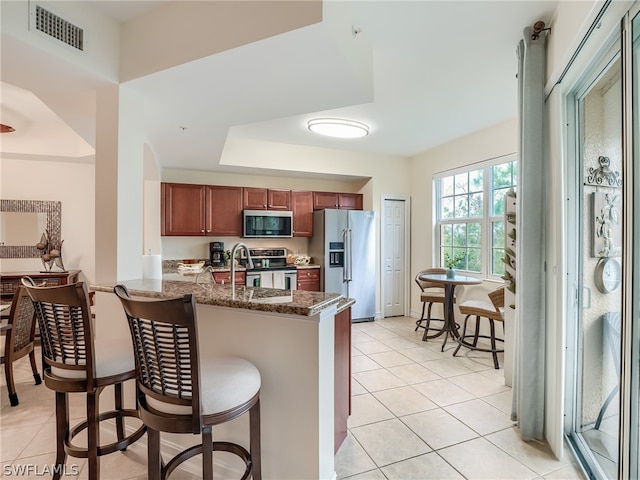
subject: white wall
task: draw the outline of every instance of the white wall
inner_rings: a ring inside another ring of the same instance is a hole
[[[95,169],[93,163],[73,161],[28,160],[7,158],[0,158],[0,195],[1,199],[61,201],[61,238],[64,242],[62,251],[64,264],[67,269],[82,269],[80,279],[92,283],[95,278],[95,246],[94,183]],[[19,271],[40,271],[43,267],[39,258],[34,259],[2,259],[0,268],[2,272]],[[39,236],[33,239],[34,245],[40,240]]]

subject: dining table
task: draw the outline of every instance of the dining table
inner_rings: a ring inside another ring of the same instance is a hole
[[[434,335],[428,336],[426,329],[423,338],[424,342],[429,338],[436,338],[444,333],[444,340],[441,349],[443,352],[449,336],[455,339],[459,337],[458,326],[455,321],[454,302],[454,295],[456,286],[461,285],[474,285],[481,284],[482,280],[473,276],[458,274],[451,276],[444,274],[424,273],[418,276],[418,279],[442,285],[445,292],[445,300],[443,308],[444,312],[444,320],[442,329]]]

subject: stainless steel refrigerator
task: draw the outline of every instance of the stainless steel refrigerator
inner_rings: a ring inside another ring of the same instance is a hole
[[[375,212],[371,211],[326,209],[314,212],[314,232],[310,244],[309,253],[314,262],[321,264],[321,290],[331,293],[339,293],[348,298],[353,298],[357,301],[352,307],[352,322],[374,321],[375,311],[376,267],[375,256]]]

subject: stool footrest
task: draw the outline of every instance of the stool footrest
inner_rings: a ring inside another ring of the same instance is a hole
[[[246,464],[246,469],[241,479],[242,480],[248,479],[252,470],[252,461],[249,452],[243,447],[237,444],[229,442],[223,442],[217,441],[213,443],[213,451],[225,451],[237,455]],[[162,480],[166,480],[173,471],[181,464],[185,461],[195,456],[203,453],[203,444],[198,444],[183,451],[171,459],[162,470]]]
[[[458,337],[458,342],[459,344],[468,348],[472,350],[491,353],[496,352],[497,354],[505,351],[502,349],[495,349],[479,347],[465,340],[467,338],[471,338],[475,339],[477,337],[472,334],[462,336]],[[491,340],[491,337],[487,335],[478,335],[478,338],[483,338]],[[504,342],[504,340],[499,338],[495,338],[495,341]]]
[[[142,437],[146,431],[146,427],[143,423],[136,431],[120,440],[109,444],[98,446],[97,456],[103,456],[118,451],[124,450],[130,445]],[[73,438],[88,427],[88,423],[86,420],[72,427],[69,432],[69,437],[65,442],[65,452],[69,455],[78,458],[88,458],[89,453],[87,448],[79,447],[72,444]],[[117,410],[101,413],[98,417],[98,423],[107,420],[115,418],[122,418],[129,417],[139,419],[138,414],[136,410],[127,409],[125,410]]]

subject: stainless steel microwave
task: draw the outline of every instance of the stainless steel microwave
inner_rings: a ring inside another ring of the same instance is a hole
[[[274,237],[293,237],[293,213],[289,211],[251,210],[243,210],[243,236],[251,238]]]

